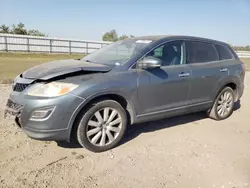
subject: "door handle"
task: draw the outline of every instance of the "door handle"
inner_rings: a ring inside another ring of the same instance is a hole
[[[224,68],[220,69],[220,72],[227,72],[229,70],[227,68]]]
[[[190,76],[190,73],[185,73],[183,72],[179,74],[179,77],[186,77]]]

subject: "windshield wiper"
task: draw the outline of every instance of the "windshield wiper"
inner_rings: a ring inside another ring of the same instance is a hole
[[[83,58],[83,61],[90,63],[98,64],[102,64],[97,62],[96,62],[86,59],[88,60],[84,60]]]
[[[96,62],[86,59],[82,59],[83,61],[92,63],[96,63]]]
[[[76,60],[80,60],[78,61],[83,60],[86,62],[89,62],[94,63],[94,62],[89,60],[85,60],[81,58],[77,58]]]

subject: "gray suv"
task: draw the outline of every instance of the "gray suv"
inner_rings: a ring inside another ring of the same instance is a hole
[[[199,111],[206,111],[208,116],[216,120],[223,120],[232,114],[235,102],[239,100],[243,93],[244,85],[245,67],[228,44],[213,40],[195,37],[179,36],[148,36],[134,38],[116,42],[80,59],[64,60],[52,62],[36,66],[17,76],[14,81],[13,90],[7,103],[5,113],[13,115],[18,126],[31,138],[42,140],[69,141],[76,140],[84,147],[95,152],[101,152],[115,147],[124,135],[127,125],[159,119]]]

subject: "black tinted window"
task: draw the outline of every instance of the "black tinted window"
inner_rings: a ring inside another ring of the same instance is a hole
[[[186,44],[187,59],[187,63],[197,63],[206,62],[215,61],[219,59],[218,56],[217,52],[213,44],[206,43],[200,42],[193,42],[187,41]]]
[[[169,42],[161,46],[150,52],[147,56],[153,56],[162,60],[162,66],[177,65],[182,64],[182,59],[183,55],[182,51],[183,47],[183,42],[181,41],[177,41],[173,42]]]
[[[218,51],[220,60],[222,60],[233,59],[234,57],[231,51],[228,47],[220,45],[216,45],[217,51]]]

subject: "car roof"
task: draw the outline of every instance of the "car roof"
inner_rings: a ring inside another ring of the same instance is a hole
[[[150,40],[154,41],[163,40],[173,40],[171,39],[180,40],[195,40],[214,43],[219,43],[224,45],[228,45],[228,44],[224,42],[211,39],[199,37],[192,36],[176,35],[153,35],[151,36],[147,36],[135,37],[132,39],[143,40]]]

